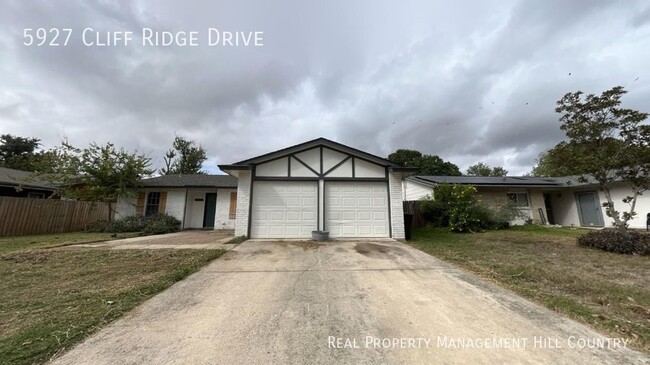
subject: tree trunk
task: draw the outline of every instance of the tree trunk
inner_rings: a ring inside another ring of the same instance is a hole
[[[113,202],[108,202],[108,220],[109,222],[113,221]]]
[[[607,201],[607,206],[606,210],[608,214],[614,221],[615,226],[621,233],[625,233],[627,230],[626,223],[620,219],[620,214],[615,209],[614,203],[611,196],[609,189],[605,184],[601,184],[601,189],[604,193]]]

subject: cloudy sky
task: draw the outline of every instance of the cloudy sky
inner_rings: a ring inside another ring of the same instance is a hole
[[[5,0],[0,17],[0,132],[41,138],[46,149],[66,138],[77,146],[109,142],[150,155],[158,168],[162,165],[162,157],[176,134],[197,141],[206,148],[209,156],[204,169],[218,173],[217,163],[229,163],[322,136],[384,157],[397,148],[409,148],[440,156],[464,168],[479,161],[506,167],[511,175],[529,172],[538,154],[563,138],[553,104],[566,92],[580,90],[596,94],[619,84],[627,88],[624,106],[650,112],[650,2],[644,1],[408,1],[320,1],[240,1],[47,1]],[[198,46],[142,46],[142,28],[173,32],[198,32]],[[208,28],[234,32],[263,32],[263,47],[208,45]],[[26,46],[25,28],[44,28],[73,29],[67,46]],[[134,32],[131,43],[111,46],[84,46],[82,34],[90,26],[86,42],[106,43],[107,32]]]

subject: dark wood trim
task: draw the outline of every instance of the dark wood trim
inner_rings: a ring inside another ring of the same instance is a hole
[[[352,157],[352,177],[354,178],[356,173],[355,170],[355,157]]]
[[[254,195],[253,187],[255,179],[254,180],[255,171],[255,167],[254,165],[251,174],[250,186],[249,199],[249,207],[248,218],[247,237],[251,239],[252,218],[253,193]]]
[[[294,155],[293,155],[289,157],[292,158],[293,158],[315,174],[317,178],[318,177],[321,177],[321,174],[312,168],[307,164],[299,158]]]
[[[388,180],[385,178],[356,178],[336,177],[330,177],[332,178],[325,177],[324,180],[329,181],[339,181],[360,182],[385,182]]]
[[[326,201],[326,189],[327,183],[324,179],[323,181],[323,218],[322,231],[326,231],[326,206],[327,208]]]
[[[323,146],[320,146],[320,174],[321,178],[323,175],[323,168],[324,170],[323,161]]]
[[[319,231],[320,231],[320,181],[319,179],[316,183],[317,187],[317,225],[316,230]]]
[[[348,155],[348,156],[338,163],[331,168],[326,172],[322,175],[325,176],[326,176],[334,170],[342,165],[352,157]],[[354,174],[351,176],[354,177]]]
[[[290,178],[284,177],[257,177],[252,181],[285,181],[289,182],[294,181],[298,182],[301,181],[317,181],[320,179],[317,177],[294,177]]]
[[[258,164],[252,166],[252,176],[255,177],[257,176],[256,167],[262,164],[270,163],[276,161],[281,160],[286,158],[287,160],[287,164],[289,169],[288,174],[287,176],[290,176],[290,162],[291,156],[283,156]],[[286,177],[282,177],[285,178],[287,178]]]
[[[369,163],[380,166],[384,167],[388,167],[387,165],[383,164],[358,156],[355,155],[354,157]],[[327,146],[325,146],[320,148],[327,148],[336,152],[350,156],[354,155],[352,153],[341,150]]]

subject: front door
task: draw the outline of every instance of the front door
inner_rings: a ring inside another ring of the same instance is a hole
[[[547,219],[549,224],[553,225],[557,224],[555,222],[551,201],[551,198],[550,193],[544,193],[543,195],[546,209],[546,213]]]
[[[596,194],[593,192],[586,192],[584,193],[577,193],[578,207],[580,215],[581,221],[581,226],[603,226],[603,224],[600,211],[600,207],[597,202]]]
[[[204,211],[203,228],[214,228],[214,224],[216,211],[216,203],[217,193],[206,193],[205,200]]]

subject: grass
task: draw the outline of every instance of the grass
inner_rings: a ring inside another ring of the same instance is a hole
[[[124,238],[138,236],[140,233],[121,233],[117,234],[107,233],[97,233],[73,232],[69,233],[51,234],[9,237],[0,237],[0,256],[13,251],[27,249],[50,248],[82,243],[111,240],[118,238]]]
[[[71,235],[64,239],[44,236],[42,241],[19,238],[12,242],[2,242],[14,248],[0,255],[0,330],[0,364],[24,364],[43,363],[67,349],[156,294],[189,275],[226,251],[220,250],[128,250],[53,248],[35,248],[70,243],[78,239],[94,237],[102,239],[101,235],[81,236]]]
[[[227,242],[225,243],[228,244],[239,244],[247,240],[248,238],[244,235],[240,236],[238,236],[233,238]]]
[[[415,231],[409,245],[496,282],[555,311],[592,326],[609,336],[629,338],[633,347],[650,353],[650,257],[622,255],[577,246],[576,239],[587,230],[564,228],[550,228],[532,225],[474,234],[455,234],[439,228],[426,228]]]

